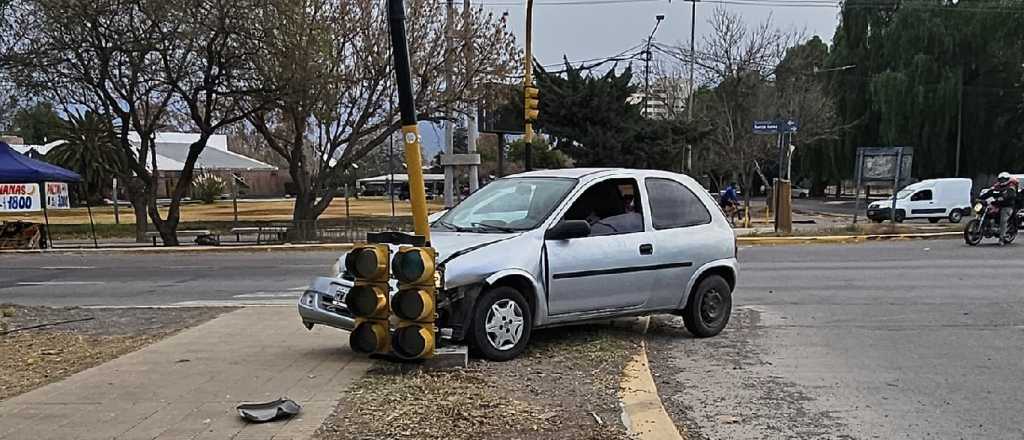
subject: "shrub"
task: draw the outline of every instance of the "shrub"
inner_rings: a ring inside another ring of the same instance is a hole
[[[223,180],[217,176],[211,174],[203,173],[194,179],[193,184],[193,196],[207,204],[212,203],[224,193],[225,189],[225,184]]]

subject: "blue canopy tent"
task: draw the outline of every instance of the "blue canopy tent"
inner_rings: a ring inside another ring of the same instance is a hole
[[[83,180],[80,175],[72,171],[41,161],[24,156],[13,149],[6,143],[0,142],[0,183],[38,183],[42,192],[45,182],[78,183]],[[48,246],[52,246],[49,235],[49,228],[46,198],[44,193],[42,205],[46,227],[44,234]],[[91,206],[89,207],[90,222],[92,226]],[[93,233],[94,245],[96,241],[94,226]]]

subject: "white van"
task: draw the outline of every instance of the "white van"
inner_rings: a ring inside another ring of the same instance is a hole
[[[943,178],[926,180],[909,185],[898,192],[896,198],[896,209],[895,218],[896,222],[901,222],[906,219],[921,218],[927,218],[930,222],[935,223],[944,218],[953,223],[959,223],[964,216],[970,214],[972,187],[972,180],[964,178]],[[892,205],[892,199],[872,203],[868,206],[867,213],[868,218],[878,223],[891,218],[890,209]]]

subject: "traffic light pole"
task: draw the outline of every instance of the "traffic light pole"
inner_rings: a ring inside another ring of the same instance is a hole
[[[422,167],[421,142],[417,122],[415,103],[410,70],[410,62],[406,36],[404,0],[388,0],[389,24],[392,43],[401,121],[401,128],[409,181],[409,188],[415,234],[423,236],[429,244],[430,232],[427,217],[426,198]]]
[[[527,0],[526,11],[526,30],[524,78],[525,87],[530,87],[533,83],[532,46],[532,18],[533,0]],[[532,170],[531,155],[534,134],[532,121],[528,117],[525,123],[524,140],[525,144],[524,161],[524,168],[526,172]]]

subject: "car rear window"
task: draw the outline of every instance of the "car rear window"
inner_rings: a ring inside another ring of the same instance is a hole
[[[684,185],[673,180],[661,178],[648,178],[645,182],[648,194],[654,229],[667,229],[691,226],[710,223],[712,217],[703,202],[691,191]]]

